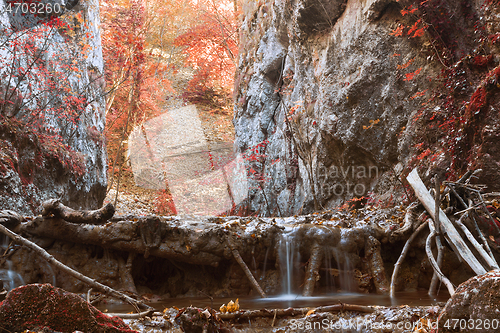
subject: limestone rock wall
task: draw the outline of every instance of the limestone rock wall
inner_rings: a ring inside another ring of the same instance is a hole
[[[51,18],[43,13],[37,16],[27,12],[22,15],[23,7],[19,8],[16,16],[16,7],[3,0],[0,3],[0,75],[0,108],[1,112],[0,149],[0,209],[11,209],[23,214],[39,213],[41,201],[51,198],[59,198],[69,206],[76,208],[99,208],[104,200],[107,181],[107,161],[104,137],[102,133],[105,125],[103,64],[101,42],[99,30],[99,2],[95,0],[51,1],[41,0],[36,9],[57,14]],[[12,73],[10,67],[20,69]],[[15,43],[21,47],[15,51]]]
[[[249,203],[251,210],[266,215],[288,215],[334,207],[351,198],[369,197],[370,202],[398,203],[406,197],[400,180],[415,164],[414,157],[420,153],[417,138],[429,124],[416,121],[425,103],[427,110],[438,108],[447,91],[434,100],[445,79],[439,77],[441,71],[450,68],[468,53],[477,54],[475,35],[497,33],[498,11],[482,1],[435,1],[427,7],[419,1],[365,0],[269,0],[246,2],[240,34],[240,55],[235,87],[235,109],[236,151],[245,154],[249,167],[250,194]],[[426,177],[435,171],[444,174],[450,171],[452,163],[444,141],[434,138],[425,144],[435,156],[422,167]],[[478,72],[470,68],[470,84],[460,101],[465,103],[480,82]],[[492,62],[484,73],[498,65],[498,57],[492,49]],[[447,31],[438,16],[454,17],[446,22]],[[500,162],[500,156],[493,154],[489,165]],[[480,33],[473,26],[478,22],[485,27]],[[402,10],[420,9],[403,16]],[[415,33],[425,22],[425,29]],[[397,30],[404,26],[401,37]],[[413,23],[417,27],[410,32]]]

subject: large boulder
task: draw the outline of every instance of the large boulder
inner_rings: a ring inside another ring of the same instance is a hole
[[[500,320],[499,316],[500,310],[500,270],[494,270],[482,275],[476,276],[459,285],[454,294],[448,301],[445,307],[442,311],[438,319],[439,332],[498,332],[500,329]]]
[[[21,332],[26,330],[47,329],[59,332],[72,332],[76,331],[102,333],[135,333],[120,318],[107,316],[88,303],[78,295],[64,291],[49,284],[35,284],[24,286],[14,289],[8,293],[6,298],[0,305],[0,332]]]

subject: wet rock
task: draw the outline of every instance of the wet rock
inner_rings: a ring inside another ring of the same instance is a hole
[[[77,331],[101,333],[135,333],[117,317],[110,317],[104,314],[85,301],[79,296],[47,284],[34,284],[17,288],[9,292],[5,300],[0,305],[0,332],[20,332],[26,330],[35,330],[46,329],[61,332],[72,332]]]
[[[499,313],[500,285],[500,270],[494,270],[482,275],[476,276],[459,285],[454,294],[448,301],[444,309],[440,314],[438,323],[439,327],[439,332],[498,332],[500,325]]]

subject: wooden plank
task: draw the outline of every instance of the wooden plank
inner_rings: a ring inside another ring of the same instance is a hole
[[[444,235],[456,254],[466,262],[477,275],[485,274],[488,271],[483,266],[476,258],[464,241],[452,223],[441,209],[439,209],[439,219],[441,226],[441,231]],[[414,190],[416,195],[433,219],[435,220],[435,204],[434,199],[428,191],[419,176],[416,168],[407,176],[407,180]]]

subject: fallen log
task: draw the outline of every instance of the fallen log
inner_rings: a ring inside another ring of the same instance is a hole
[[[64,205],[57,199],[51,199],[46,201],[42,204],[43,208],[41,215],[45,217],[52,215],[59,217],[69,222],[75,223],[86,224],[101,224],[112,218],[115,212],[114,206],[110,203],[101,208],[97,210],[89,211],[77,211],[70,208]]]
[[[479,275],[484,274],[489,270],[489,268],[485,268],[475,257],[451,222],[443,211],[439,208],[439,220],[441,223],[441,230],[448,243],[449,243],[459,258],[463,259],[475,273]],[[416,195],[434,220],[436,219],[435,212],[436,208],[434,199],[429,192],[418,175],[416,167],[407,177],[407,180],[414,190]]]
[[[297,308],[277,309],[269,310],[271,309],[254,310],[240,311],[233,313],[224,313],[218,314],[218,317],[223,320],[244,319],[248,319],[258,317],[276,317],[293,316],[304,315],[308,313],[335,312],[342,312],[347,311],[369,313],[375,312],[375,307],[340,303],[328,306],[324,306],[315,308]]]

